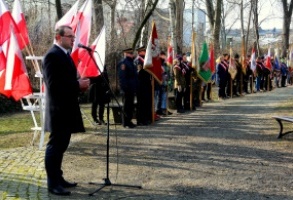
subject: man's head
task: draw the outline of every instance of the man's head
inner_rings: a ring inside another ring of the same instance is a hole
[[[133,58],[134,54],[133,56],[133,49],[132,48],[128,48],[123,50],[124,56],[124,57],[128,57]]]
[[[228,61],[230,59],[230,55],[226,53],[224,54],[223,55],[224,60]]]
[[[238,56],[240,55],[236,53],[234,56],[234,59],[238,61],[239,61],[240,56]]]
[[[187,56],[184,52],[182,55],[183,62],[187,62]]]
[[[59,26],[61,27],[57,28],[55,35],[55,38],[58,44],[67,50],[72,48],[74,43],[75,37],[74,33],[71,27],[69,26]]]
[[[161,51],[160,54],[160,58],[165,60],[166,58],[166,53],[163,51]]]
[[[143,56],[145,56],[146,52],[146,50],[145,46],[142,46],[136,49],[138,54],[138,55]]]

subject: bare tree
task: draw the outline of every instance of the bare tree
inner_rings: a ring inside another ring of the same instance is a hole
[[[259,41],[259,22],[258,17],[259,15],[258,10],[258,6],[259,0],[252,0],[251,2],[252,6],[253,20],[253,26],[255,34],[255,39],[256,49],[257,55],[260,55],[261,54],[260,50]]]
[[[149,0],[146,6],[146,10],[148,10],[147,14],[144,17],[137,31],[136,32],[136,33],[132,46],[134,49],[136,45],[141,36],[141,32],[143,28],[146,24],[148,21],[148,20],[153,13],[153,12],[155,9],[159,0],[155,0],[153,3],[152,0]],[[146,41],[147,40],[143,41],[146,42]]]
[[[60,20],[61,19],[63,15],[61,3],[61,0],[55,0],[55,4],[57,16],[57,20]]]
[[[290,5],[287,0],[281,0],[283,8],[283,23],[282,40],[282,48],[283,46],[282,56],[285,57],[287,56],[287,51],[289,47],[289,41],[290,27],[292,14],[293,6],[293,0],[288,0],[290,1]]]
[[[220,36],[221,24],[221,20],[222,8],[223,0],[216,0],[215,2],[215,6],[213,0],[206,0],[207,15],[208,17],[212,35],[212,39],[214,44],[215,50],[215,55],[218,55],[220,51]]]
[[[94,12],[94,20],[96,22],[92,25],[94,25],[94,29],[97,35],[98,34],[99,34],[104,24],[103,8],[102,4],[102,0],[93,0]]]

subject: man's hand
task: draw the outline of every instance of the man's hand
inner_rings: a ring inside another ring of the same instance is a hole
[[[182,86],[180,85],[177,86],[178,92],[181,92],[182,90]]]
[[[80,89],[82,92],[85,92],[88,88],[90,84],[90,80],[87,78],[82,78],[78,80]]]

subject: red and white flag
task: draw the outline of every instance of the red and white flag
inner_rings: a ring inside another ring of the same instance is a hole
[[[12,16],[15,22],[19,32],[16,36],[17,36],[17,40],[19,45],[19,47],[21,50],[25,48],[25,46],[26,46],[30,43],[29,36],[28,32],[25,18],[21,8],[21,5],[19,0],[14,0],[14,4],[12,12]]]
[[[152,30],[148,43],[146,50],[146,52],[144,62],[144,69],[154,76],[154,77],[161,85],[162,81],[162,69],[161,65],[162,65],[160,58],[160,52],[159,41],[158,37],[155,23],[153,22],[152,26]]]
[[[78,48],[78,44],[80,43],[86,46],[88,45],[89,41],[91,27],[92,9],[92,0],[86,0],[74,18],[74,19],[70,26],[72,27],[75,34],[75,39],[71,55],[71,56],[77,68],[79,64],[79,60],[81,60],[81,55],[79,55],[80,49]]]
[[[168,66],[172,66],[173,64],[173,56],[174,54],[172,44],[171,45],[171,40],[170,40],[167,51],[167,64]]]
[[[272,68],[271,58],[270,47],[268,49],[268,54],[266,58],[265,65],[267,69],[271,70]]]
[[[73,24],[72,24],[76,15],[78,10],[79,0],[76,1],[76,2],[64,16],[55,24],[55,29],[56,29],[61,26],[65,25],[66,26],[70,26],[75,29],[76,29],[77,24],[75,24],[75,27],[72,27]]]
[[[250,66],[252,71],[255,71],[256,67],[256,59],[255,50],[253,47],[251,57],[250,64],[252,65]]]
[[[72,27],[74,32],[76,32],[78,23],[80,24],[80,40],[79,42],[87,46],[89,42],[91,27],[92,9],[92,0],[86,0],[79,10],[74,18],[73,22],[71,23],[71,27]]]
[[[94,62],[86,49],[80,49],[79,52],[81,59],[79,63],[78,68],[79,74],[81,74],[81,77],[96,77],[100,75],[100,71],[103,72],[104,70],[105,57],[106,47],[106,34],[105,27],[104,25],[99,35],[95,40],[91,46],[92,52],[90,52],[95,60]],[[97,64],[100,70],[98,70],[96,64]]]
[[[6,56],[5,56],[1,45],[0,47],[0,72],[5,69],[6,65]]]
[[[4,42],[8,40],[10,36],[11,30],[11,28],[15,28],[14,32],[18,32],[16,25],[12,17],[11,13],[8,9],[7,6],[3,0],[0,0],[0,46],[2,46]]]
[[[79,52],[80,48],[79,50],[78,45],[80,42],[80,34],[81,32],[80,27],[80,23],[78,23],[77,28],[75,34],[75,39],[72,50],[71,55],[71,56],[76,67],[78,66],[79,60],[80,54],[79,56]]]
[[[21,98],[27,95],[32,94],[32,89],[26,69],[20,48],[19,48],[17,40],[14,34],[12,33],[11,33],[8,50],[7,57],[6,68],[0,72],[0,93],[6,95],[4,96],[11,97],[11,96],[17,101],[21,99]]]

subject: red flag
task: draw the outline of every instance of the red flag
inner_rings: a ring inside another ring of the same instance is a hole
[[[73,22],[71,23],[71,27],[72,27],[75,34],[76,40],[75,38],[74,45],[72,50],[71,57],[72,57],[76,67],[78,67],[78,63],[81,59],[81,55],[79,55],[79,51],[78,44],[80,43],[87,46],[89,42],[90,33],[91,27],[92,7],[92,0],[86,0],[74,18]]]
[[[268,49],[268,54],[266,58],[265,65],[267,69],[271,70],[272,68],[271,60],[270,53],[270,46]]]
[[[61,26],[63,25],[70,26],[75,29],[76,29],[77,24],[75,24],[75,27],[73,27],[71,26],[73,22],[75,16],[76,16],[78,8],[79,0],[76,1],[76,2],[64,16],[55,24],[55,29],[56,29]]]
[[[78,66],[79,59],[80,55],[79,57],[79,52],[80,48],[79,50],[78,45],[80,42],[80,25],[79,22],[75,33],[75,39],[71,54],[71,56],[76,67]]]
[[[214,52],[214,48],[213,44],[210,44],[210,49],[209,54],[210,52],[209,59],[210,65],[210,69],[213,75],[214,72],[215,74],[215,61]]]
[[[104,26],[101,31],[99,35],[96,39],[91,46],[92,52],[89,53],[92,53],[95,60],[94,62],[89,55],[88,51],[84,49],[80,49],[79,52],[81,59],[78,66],[78,70],[81,75],[81,77],[95,77],[100,75],[100,72],[103,72],[104,68],[105,56],[106,43],[105,26]],[[95,61],[99,67],[100,71],[99,71],[95,65]]]
[[[22,11],[20,2],[19,0],[15,0],[14,3],[12,14],[12,16],[14,20],[19,31],[19,32],[17,35],[17,39],[19,46],[21,50],[30,43],[27,27],[24,15]]]
[[[0,92],[8,97],[12,96],[16,101],[27,95],[32,94],[32,89],[23,59],[21,51],[18,45],[17,39],[13,33],[11,33],[8,50],[7,59],[7,64],[6,69],[2,70],[2,72],[0,75]]]
[[[2,46],[0,46],[0,72],[5,69],[6,63],[6,58],[3,51]]]
[[[160,56],[159,40],[158,37],[155,23],[153,22],[152,26],[152,30],[148,43],[146,50],[146,53],[144,61],[144,69],[145,69],[154,76],[154,77],[161,85],[162,81],[162,70]]]
[[[74,18],[73,23],[72,21],[71,26],[76,33],[77,29],[77,25],[80,24],[80,40],[79,42],[87,46],[89,42],[91,26],[92,10],[92,0],[86,0]]]
[[[9,10],[8,10],[6,5],[3,0],[0,0],[0,46],[2,46],[5,41],[9,39],[11,31],[11,27],[15,28],[15,32],[18,32],[16,25]]]
[[[171,41],[168,46],[167,59],[167,64],[168,66],[172,66],[173,64],[173,48],[171,44]]]

